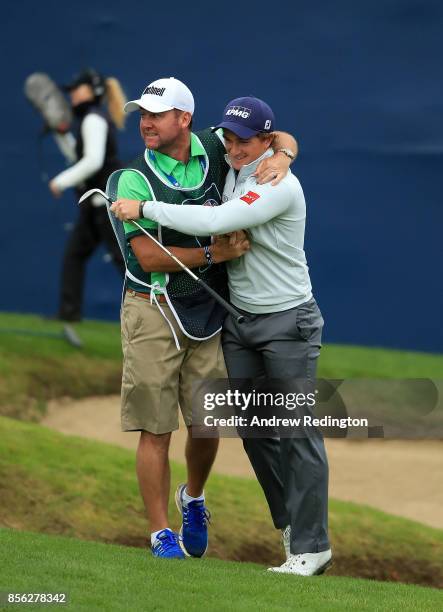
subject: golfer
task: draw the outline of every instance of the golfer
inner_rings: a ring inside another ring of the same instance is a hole
[[[188,234],[222,234],[242,229],[248,230],[250,249],[240,258],[227,262],[231,302],[248,316],[241,326],[229,315],[225,321],[223,331],[223,349],[230,378],[270,378],[315,380],[316,364],[320,351],[323,320],[313,295],[303,246],[304,240],[306,209],[303,191],[297,178],[290,173],[277,185],[258,185],[254,174],[259,164],[274,154],[270,148],[273,140],[274,114],[266,103],[256,98],[247,97],[233,100],[226,106],[222,122],[216,128],[222,129],[230,167],[223,194],[224,205],[201,209],[194,206],[177,206],[160,202],[148,202],[139,207],[139,203],[120,199],[112,207],[120,219],[137,219],[140,213],[163,226]],[[275,527],[282,530],[287,556],[285,564],[270,570],[307,576],[323,573],[332,561],[327,527],[328,487],[328,464],[322,436],[303,437],[243,438],[243,444],[267,499]]]
[[[123,355],[122,404],[122,430],[141,432],[137,453],[137,475],[150,526],[152,552],[157,557],[185,558],[180,543],[188,555],[199,557],[205,554],[208,543],[207,524],[208,516],[203,489],[218,448],[218,439],[196,439],[189,435],[186,446],[187,482],[177,487],[176,500],[183,522],[181,538],[169,528],[168,513],[170,474],[168,455],[171,432],[178,428],[178,404],[189,429],[191,425],[192,383],[199,378],[224,378],[226,373],[219,333],[226,314],[222,307],[193,280],[152,241],[137,228],[128,222],[125,226],[128,247],[126,292],[121,314]],[[142,155],[121,174],[118,184],[118,197],[152,201],[167,200],[175,206],[186,203],[199,210],[220,204],[227,171],[224,145],[221,138],[209,129],[194,134],[190,131],[195,104],[192,94],[185,84],[173,78],[155,80],[146,87],[139,99],[129,102],[125,108],[127,112],[138,111],[140,115],[140,133],[145,146]],[[205,232],[187,234],[166,228],[145,219],[141,224],[209,285],[221,294],[226,293],[226,272],[222,262],[241,257],[250,246],[244,236],[234,243],[224,236],[214,240]],[[280,178],[286,174],[290,161],[284,153],[269,162],[263,172],[265,179]],[[277,147],[289,147],[294,140],[283,133]]]

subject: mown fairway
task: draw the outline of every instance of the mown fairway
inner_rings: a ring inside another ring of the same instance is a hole
[[[224,562],[212,559],[176,561],[155,560],[142,550],[80,541],[73,539],[0,529],[2,573],[0,581],[0,590],[12,590],[16,592],[67,592],[70,609],[79,610],[227,610],[327,610],[335,611],[358,610],[404,610],[438,610],[441,603],[441,592],[435,589],[406,585],[328,576],[308,578],[268,574],[263,566],[247,563]],[[39,607],[26,605],[25,609],[33,610]]]

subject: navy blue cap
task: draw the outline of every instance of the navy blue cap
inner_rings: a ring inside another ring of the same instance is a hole
[[[212,129],[225,128],[230,130],[241,138],[250,138],[254,136],[258,133],[269,133],[274,131],[275,118],[272,109],[263,101],[254,97],[241,97],[230,101],[224,110],[222,122]]]

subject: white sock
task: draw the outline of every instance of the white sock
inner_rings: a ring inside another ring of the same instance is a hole
[[[151,546],[153,546],[157,537],[157,535],[161,532],[165,530],[163,529],[156,531],[151,533]],[[172,530],[168,528],[165,529],[172,532]]]
[[[196,498],[195,498],[191,496],[187,493],[187,489],[185,488],[182,495],[182,503],[185,505],[193,501],[202,501],[204,502],[205,500],[204,491],[202,495]]]

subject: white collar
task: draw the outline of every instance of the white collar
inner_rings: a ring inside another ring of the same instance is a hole
[[[238,173],[237,179],[242,178],[246,178],[252,175],[255,171],[260,162],[265,159],[272,156],[274,153],[272,149],[268,148],[261,156],[252,162],[241,167]],[[232,170],[232,165],[229,158],[228,154],[225,154],[225,159],[228,164]]]

